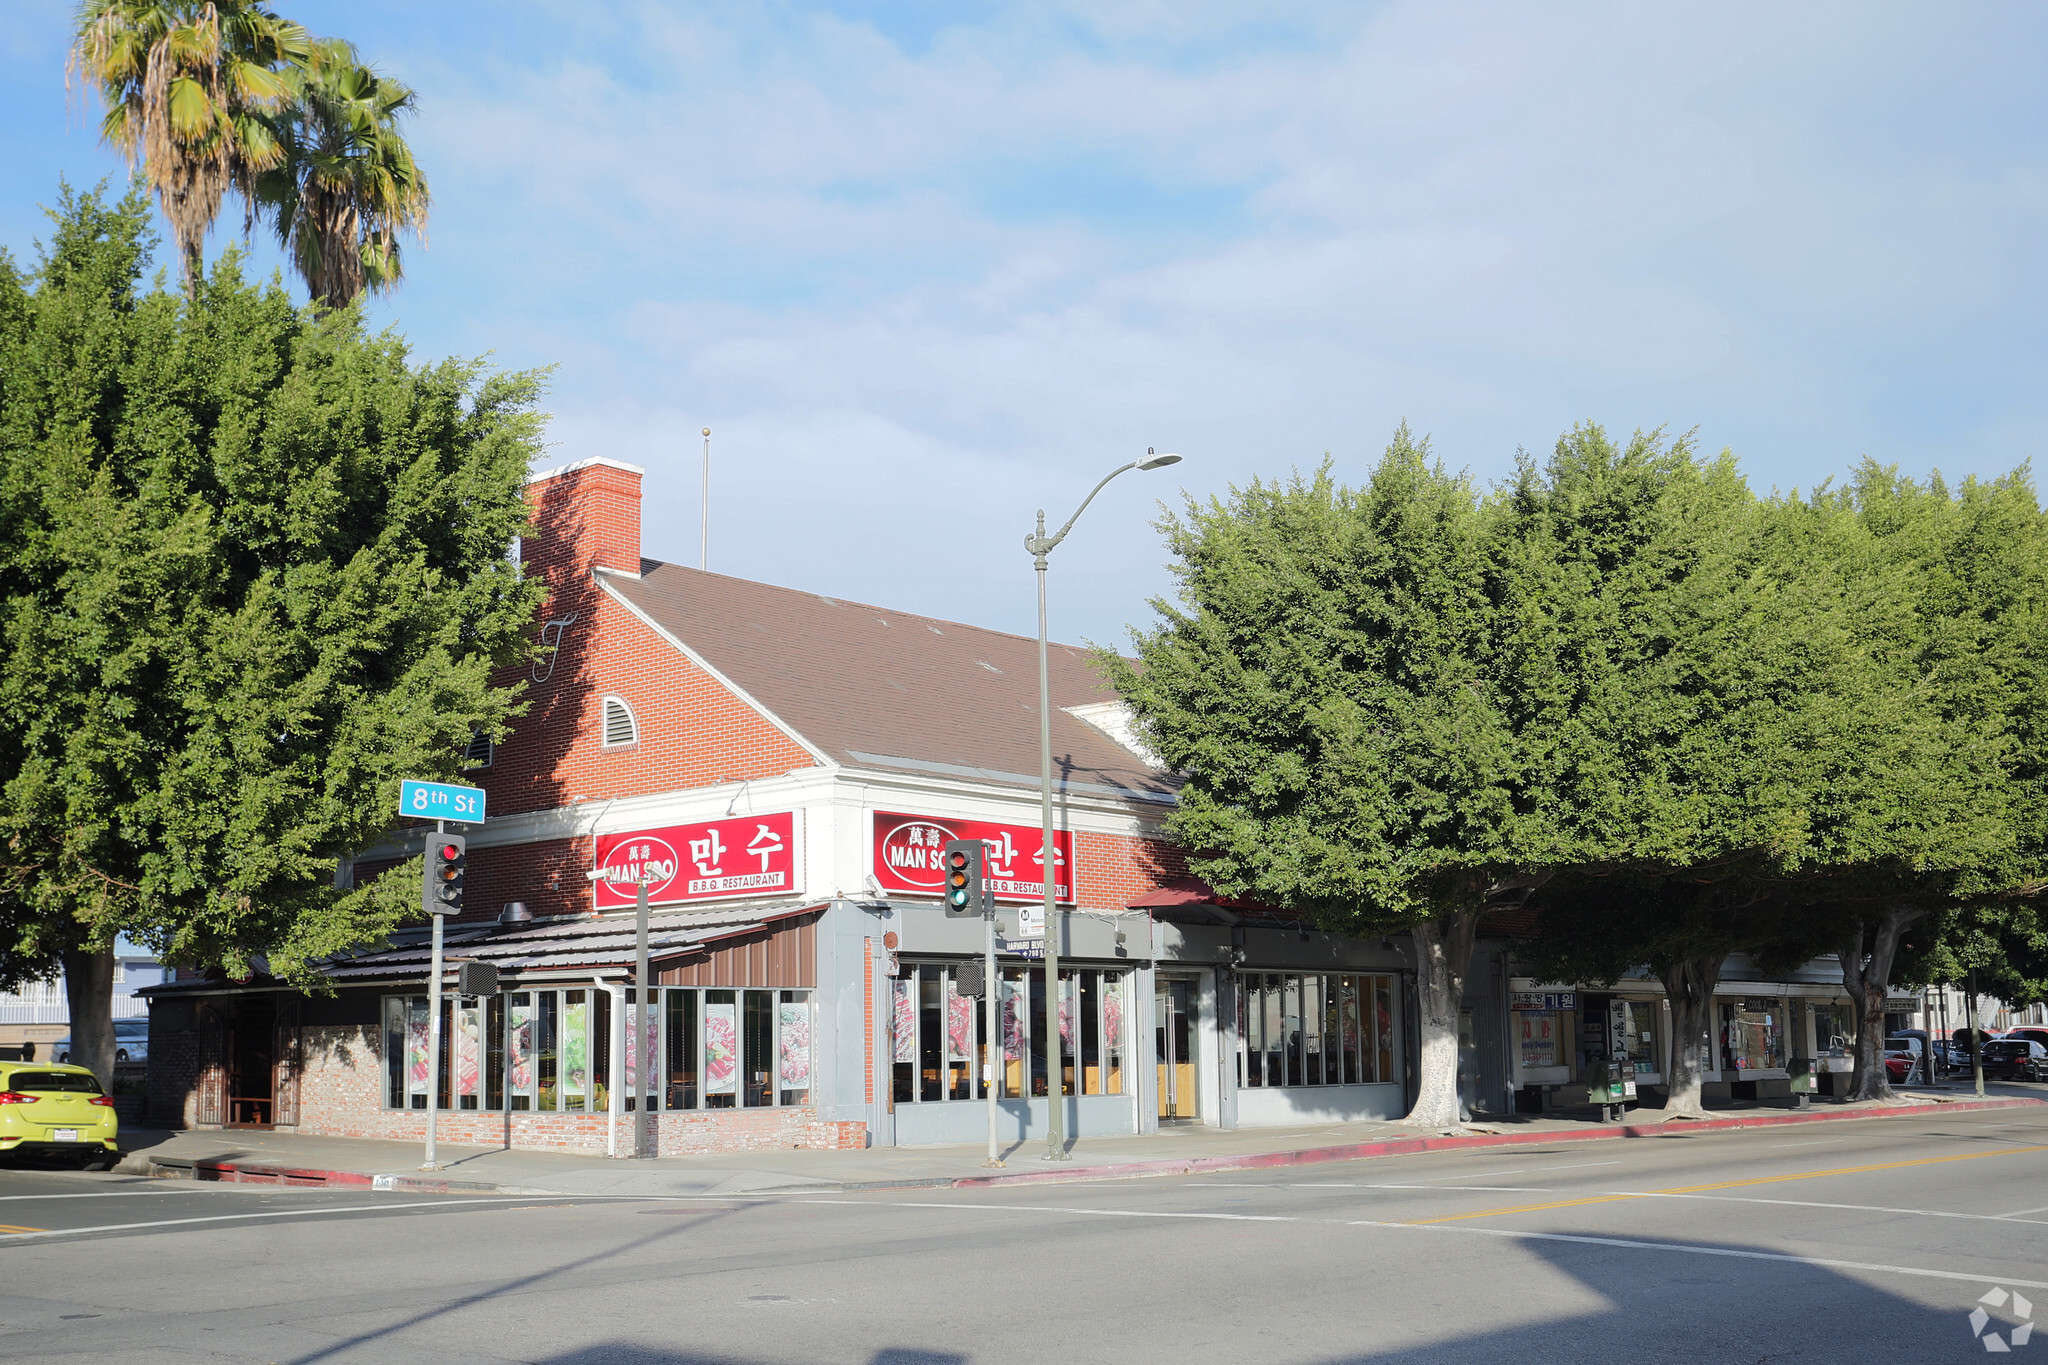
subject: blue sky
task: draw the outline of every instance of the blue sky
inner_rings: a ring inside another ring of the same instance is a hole
[[[1582,418],[1622,430],[1663,425],[1733,449],[1757,486],[1811,486],[1868,456],[1918,472],[1998,474],[2034,458],[2048,429],[2043,323],[2047,9],[2026,5],[1556,5],[1099,3],[702,6],[279,1],[278,8],[419,89],[412,133],[436,194],[428,247],[408,255],[409,282],[370,311],[428,358],[489,352],[505,367],[553,366],[554,459],[609,455],[648,466],[646,553],[697,561],[699,427],[714,428],[713,569],[1027,633],[1035,599],[1021,540],[1038,505],[1062,519],[1100,473],[1157,445],[1187,462],[1113,485],[1054,558],[1053,633],[1113,642],[1167,586],[1154,502],[1332,458],[1358,480],[1404,418],[1451,463],[1490,480]],[[60,174],[84,185],[121,169],[63,70],[70,4],[16,0],[0,38],[0,242],[27,259]],[[947,505],[969,532],[940,534]]]

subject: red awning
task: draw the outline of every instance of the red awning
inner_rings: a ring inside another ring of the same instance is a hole
[[[1206,882],[1191,876],[1166,878],[1160,886],[1127,902],[1128,908],[1161,911],[1210,907],[1255,916],[1281,916],[1281,912],[1258,903],[1219,895]]]

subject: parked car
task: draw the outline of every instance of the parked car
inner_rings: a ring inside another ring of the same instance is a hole
[[[1916,1062],[1915,1053],[1901,1049],[1887,1049],[1884,1055],[1884,1062],[1890,1080],[1894,1083],[1904,1083],[1913,1070]]]
[[[0,1153],[24,1152],[71,1154],[85,1157],[88,1162],[110,1161],[118,1155],[118,1122],[112,1097],[104,1094],[92,1073],[82,1066],[17,1064],[0,1065]]]
[[[1885,1048],[1888,1071],[1893,1071],[1892,1080],[1901,1081],[1917,1067],[1919,1073],[1917,1079],[1922,1083],[1930,1082],[1933,1078],[1929,1073],[1926,1063],[1927,1053],[1925,1039],[1917,1034],[1901,1034],[1887,1038]],[[1907,1064],[1904,1072],[1897,1071],[1890,1065],[1893,1057],[1902,1057]]]
[[[116,1020],[114,1024],[116,1047],[115,1064],[139,1063],[148,1060],[148,1019]],[[52,1046],[52,1055],[57,1063],[70,1063],[71,1039],[68,1035],[57,1040]]]
[[[1983,1067],[1986,1076],[2028,1080],[2048,1079],[2048,1048],[2033,1040],[2006,1036],[1994,1040],[1984,1046]]]
[[[2024,1026],[2008,1030],[1997,1036],[2006,1039],[2014,1039],[2023,1038],[2048,1047],[2048,1027],[2034,1026]]]

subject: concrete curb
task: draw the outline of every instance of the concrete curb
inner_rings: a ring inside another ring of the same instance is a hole
[[[1924,1115],[1933,1110],[1945,1112],[2035,1107],[2048,1102],[2018,1098],[1977,1101],[1938,1101],[1932,1105],[1904,1105],[1844,1112],[1809,1111],[1701,1120],[1671,1120],[1653,1124],[1633,1124],[1577,1130],[1483,1135],[1402,1138],[1293,1151],[1145,1162],[957,1178],[949,1183],[955,1188],[964,1188],[1254,1170],[1442,1151],[1630,1138],[1651,1138],[1710,1131]]]
[[[703,1197],[730,1198],[932,1188],[978,1188],[1008,1185],[1057,1183],[1256,1170],[1435,1152],[1631,1138],[1650,1138],[1715,1131],[1927,1115],[1931,1113],[2033,1108],[2048,1102],[2018,1097],[1905,1105],[1850,1111],[1802,1111],[1520,1133],[1398,1138],[1308,1149],[1209,1157],[1167,1159],[964,1177],[922,1177],[836,1182],[811,1182]],[[425,1193],[630,1198],[645,1197],[645,1192],[573,1191],[492,1182],[449,1179],[425,1174],[365,1173],[134,1154],[127,1155],[114,1168],[117,1172],[158,1178]]]

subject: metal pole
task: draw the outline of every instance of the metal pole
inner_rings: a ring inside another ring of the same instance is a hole
[[[1047,587],[1048,555],[1042,550],[1035,555],[1038,596],[1038,636],[1039,712],[1041,747],[1042,861],[1044,874],[1043,933],[1045,995],[1045,1045],[1048,1123],[1046,1161],[1068,1160],[1063,1131],[1063,1061],[1060,1032],[1057,901],[1057,853],[1054,835],[1048,656]],[[1044,510],[1038,510],[1037,540],[1045,544]]]
[[[637,1033],[632,1045],[638,1064],[633,1087],[636,1094],[634,1157],[644,1158],[653,1156],[650,1105],[655,1061],[650,1043],[653,1032],[648,1025],[651,1014],[651,983],[650,979],[648,874],[644,870],[638,884],[636,907],[636,948],[635,1005],[632,1024]]]
[[[1971,968],[1968,973],[1968,996],[1965,1009],[1966,1025],[1969,1035],[1975,1096],[1981,1097],[1985,1096],[1984,1077],[1981,1053],[1981,1040],[1977,1024],[1977,986],[1975,969]]]
[[[701,517],[700,542],[700,571],[708,571],[708,515],[710,464],[709,441],[711,430],[708,426],[702,429],[703,443]]]
[[[984,1165],[1002,1168],[1005,1164],[999,1154],[999,1114],[997,1094],[1001,1079],[1002,1040],[1000,1036],[1000,1017],[999,1004],[1000,982],[997,976],[996,925],[992,896],[984,911],[986,934],[986,949],[984,973],[985,1017],[986,1034],[984,1086],[987,1112],[987,1156]]]
[[[429,1067],[426,1116],[425,1157],[421,1170],[437,1170],[436,1132],[438,1095],[441,1069],[442,1024],[441,1017],[443,958],[443,915],[435,912],[431,917],[431,960],[429,990]],[[437,820],[435,826],[436,835],[445,832],[444,822]],[[435,852],[430,849],[425,852],[430,864]]]

